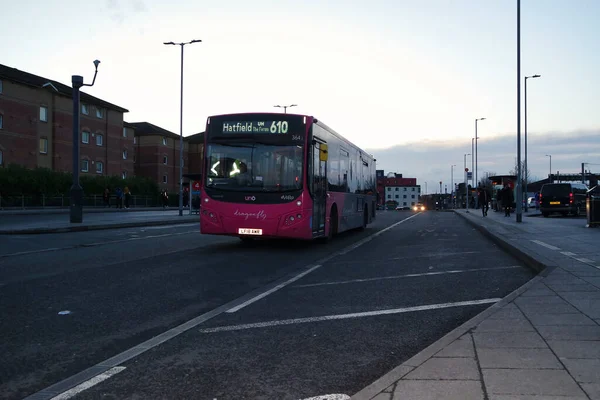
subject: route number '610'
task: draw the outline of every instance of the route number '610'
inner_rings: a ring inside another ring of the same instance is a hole
[[[276,133],[286,134],[288,131],[288,122],[286,121],[273,121],[270,128],[270,132],[275,134]]]

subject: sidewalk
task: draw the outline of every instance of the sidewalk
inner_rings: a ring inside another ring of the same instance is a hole
[[[160,210],[133,212],[124,209],[102,213],[89,213],[85,209],[83,215],[83,224],[70,224],[69,213],[36,215],[6,215],[0,214],[0,234],[35,234],[72,232],[133,227],[169,225],[192,223],[199,223],[199,215],[189,215],[189,209],[184,209],[183,216],[179,216],[178,209],[171,208],[167,210]]]
[[[396,400],[430,399],[485,400],[600,399],[600,229],[585,228],[586,220],[579,218],[529,218],[524,216],[522,223],[516,223],[514,213],[509,219],[491,211],[485,219],[479,210],[456,210],[457,214],[464,218],[475,228],[526,264],[541,272],[534,279],[485,311],[445,336],[352,397],[353,399]]]
[[[48,207],[46,208],[30,208],[20,209],[16,208],[8,209],[0,209],[0,218],[5,215],[37,215],[60,214],[69,214],[70,212],[69,207]],[[83,213],[97,213],[118,212],[123,210],[113,207],[109,208],[103,207],[83,207]],[[157,206],[158,207],[133,207],[126,210],[128,212],[173,210],[173,207],[165,209]]]

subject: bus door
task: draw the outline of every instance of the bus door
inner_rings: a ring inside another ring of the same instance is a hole
[[[313,141],[312,155],[313,153],[311,191],[313,198],[313,204],[312,227],[313,236],[320,236],[325,235],[325,228],[327,197],[327,161],[328,155],[327,144],[320,139],[316,138]]]

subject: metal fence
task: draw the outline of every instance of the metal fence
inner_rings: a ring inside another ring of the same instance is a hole
[[[70,204],[70,195],[54,196],[47,196],[43,195],[37,196],[0,196],[0,209],[45,209],[68,208]],[[163,205],[160,195],[152,196],[140,196],[132,195],[129,206],[132,208],[151,207],[158,207]],[[83,207],[95,207],[99,208],[106,207],[102,195],[92,195],[83,197]],[[178,206],[179,198],[177,194],[169,195],[169,207]],[[110,206],[113,207],[117,205],[117,200],[113,195],[110,200]]]

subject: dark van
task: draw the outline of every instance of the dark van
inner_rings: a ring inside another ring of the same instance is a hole
[[[540,194],[540,209],[543,216],[547,217],[552,213],[561,213],[564,217],[570,213],[577,216],[585,212],[586,203],[587,185],[580,183],[549,183],[542,186]]]

